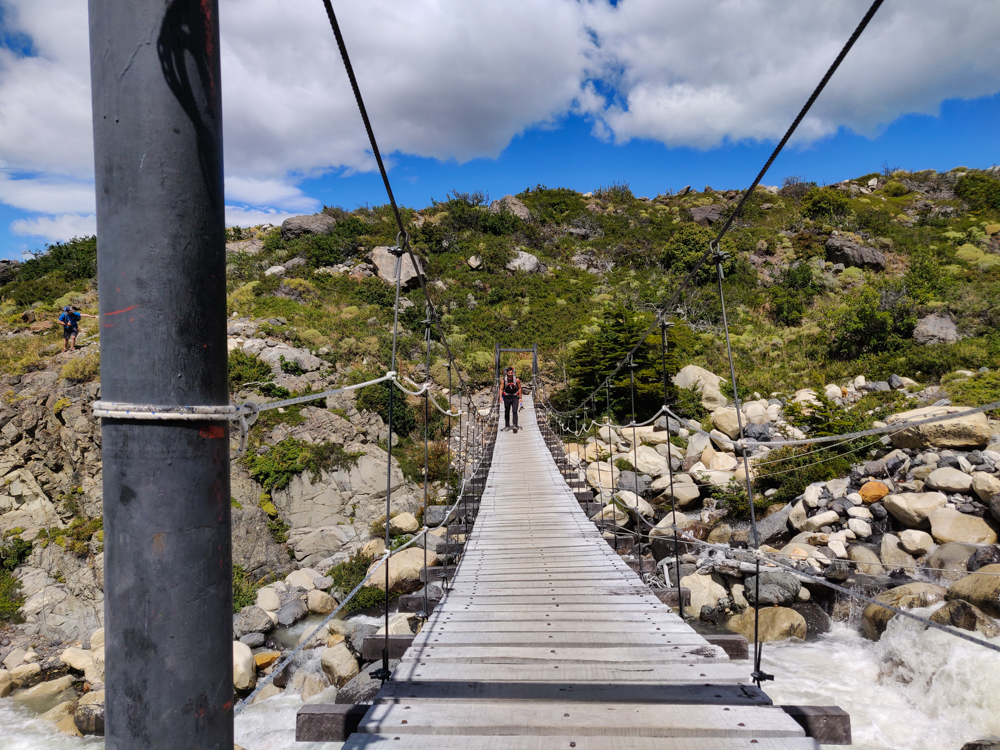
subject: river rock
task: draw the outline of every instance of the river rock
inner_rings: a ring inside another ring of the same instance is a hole
[[[654,510],[650,504],[632,492],[625,490],[621,490],[614,495],[615,499],[623,506],[629,510],[636,512],[648,519],[652,519],[654,514]]]
[[[760,576],[759,601],[761,606],[784,606],[794,602],[801,588],[801,584],[795,576],[786,572],[761,571]],[[757,602],[757,576],[749,576],[744,581],[744,595],[751,606]]]
[[[640,445],[624,456],[631,463],[639,473],[654,476],[662,475],[668,471],[667,459],[658,453],[655,448],[645,445]]]
[[[28,689],[14,695],[13,700],[32,703],[42,702],[46,699],[54,698],[66,691],[71,689],[76,678],[70,675],[65,675],[56,679],[39,683]],[[12,673],[16,683],[16,669]]]
[[[767,642],[797,638],[805,640],[809,631],[805,618],[793,609],[785,607],[766,607],[759,610],[759,641]],[[743,613],[730,619],[727,623],[727,628],[731,631],[744,636],[748,641],[753,642],[755,633],[755,616],[753,608],[747,608]]]
[[[948,590],[947,595],[948,600],[962,599],[973,604],[991,617],[1000,617],[1000,564],[988,565],[952,584]]]
[[[931,472],[925,480],[925,486],[932,489],[950,493],[968,493],[972,487],[972,477],[960,470],[948,467],[942,467]]]
[[[938,623],[971,631],[977,631],[987,638],[993,638],[1000,635],[1000,628],[984,613],[974,605],[961,599],[955,599],[948,602],[941,608],[931,614],[930,619]]]
[[[73,699],[59,703],[55,706],[37,717],[40,720],[54,723],[59,722],[68,717],[72,716],[76,707],[76,703]]]
[[[848,550],[848,558],[856,563],[856,567],[859,572],[867,575],[878,576],[884,574],[884,569],[876,552],[869,547],[859,544],[851,546]]]
[[[1000,563],[1000,547],[993,545],[989,545],[978,549],[970,556],[967,565],[968,572],[974,572],[985,566]]]
[[[10,678],[14,687],[27,687],[38,683],[41,679],[41,668],[39,664],[34,663],[28,664],[21,664],[9,670]]]
[[[641,495],[649,489],[647,482],[641,478],[639,474],[633,471],[623,471],[619,476],[616,488],[620,490],[625,490],[636,494]]]
[[[370,256],[371,261],[376,268],[378,276],[385,282],[394,286],[396,282],[396,256],[391,252],[394,248],[386,246],[380,246],[374,248]],[[404,290],[416,287],[419,282],[418,267],[423,273],[423,269],[419,265],[415,268],[408,254],[404,254],[401,261],[400,272],[400,285]]]
[[[674,533],[674,526],[680,531],[689,531],[698,525],[698,521],[683,514],[676,511],[666,513],[665,517],[658,522],[655,527],[649,530],[649,538],[660,536],[667,537],[672,537]]]
[[[282,606],[277,613],[278,626],[287,627],[291,626],[308,615],[309,610],[305,602],[300,599],[295,599]]]
[[[806,622],[807,630],[807,640],[811,640],[816,637],[830,631],[832,627],[832,620],[821,607],[814,603],[809,601],[803,602],[800,601],[791,605],[792,609],[801,615]],[[808,592],[808,589],[803,587],[800,592]]]
[[[675,479],[672,490],[669,484],[658,499],[662,501],[668,502],[682,509],[693,505],[700,497],[700,489],[689,477],[687,482],[681,482],[677,481],[678,477],[688,475],[675,475]],[[655,488],[656,482],[653,483]]]
[[[737,410],[734,408],[726,407],[717,409],[711,413],[711,420],[716,429],[733,439],[739,437],[739,427]]]
[[[885,534],[882,539],[880,553],[881,559],[885,567],[890,570],[901,568],[905,570],[914,565],[914,561],[912,557],[905,549],[902,545],[901,541],[897,536],[890,534]]]
[[[103,736],[105,728],[105,705],[103,701],[98,703],[91,703],[84,705],[79,705],[76,709],[73,715],[73,723],[81,734]]]
[[[929,517],[933,512],[942,508],[946,505],[947,499],[945,495],[939,492],[915,493],[891,494],[884,498],[883,505],[890,514],[907,527],[925,529],[929,528]]]
[[[977,471],[972,474],[971,479],[971,488],[983,502],[989,502],[994,495],[1000,494],[1000,479],[993,475],[982,471]]]
[[[256,681],[256,666],[253,654],[249,647],[238,641],[233,641],[233,683],[236,690],[243,691],[251,689]]]
[[[378,661],[362,669],[357,675],[337,691],[334,703],[341,704],[370,704],[382,686],[382,681],[372,677],[372,673],[382,668],[382,662]],[[389,665],[390,672],[399,665],[399,660],[390,660]]]
[[[318,590],[313,590],[308,593],[307,598],[307,609],[312,613],[324,615],[328,614],[334,610],[337,605],[336,600],[326,592]]]
[[[286,219],[281,226],[281,234],[283,239],[290,240],[305,235],[328,235],[333,232],[337,222],[335,218],[327,214],[319,213],[312,215],[296,216]]]
[[[266,611],[275,612],[280,608],[280,598],[278,592],[274,589],[269,587],[265,587],[258,590],[256,597],[256,606]]]
[[[13,681],[9,670],[4,669],[0,669],[0,698],[7,697],[13,689]]]
[[[931,533],[935,540],[941,543],[954,542],[961,542],[971,544],[994,544],[997,540],[997,535],[986,523],[983,519],[948,508],[941,508],[930,515]]]
[[[693,389],[702,396],[702,406],[710,411],[727,406],[727,399],[722,395],[719,385],[724,379],[696,365],[687,365],[678,372],[672,379],[673,384],[680,388]]]
[[[60,660],[72,669],[78,672],[84,672],[87,666],[93,664],[93,655],[91,651],[78,648],[69,648],[62,652],[60,656]]]
[[[875,596],[876,601],[902,609],[911,609],[919,607],[926,607],[944,600],[948,590],[935,584],[917,582],[903,585]],[[870,604],[863,610],[861,629],[866,638],[877,641],[884,632],[889,622],[895,615],[893,611],[875,604]]]
[[[286,577],[285,582],[288,586],[300,588],[309,591],[313,590],[315,587],[314,579],[317,574],[314,570],[304,568],[292,572]]]
[[[590,518],[593,521],[598,522],[598,525],[609,524],[613,524],[617,526],[623,526],[628,523],[630,519],[628,514],[620,507],[614,503],[609,503],[598,512]]]
[[[321,657],[321,665],[323,670],[332,683],[338,688],[344,685],[359,673],[359,668],[357,660],[351,652],[346,643],[339,643],[324,650]]]
[[[858,539],[866,539],[872,536],[872,529],[870,524],[866,519],[853,517],[847,521],[848,528]]]
[[[881,482],[877,481],[869,481],[860,488],[859,493],[862,499],[865,504],[871,504],[880,501],[890,493],[889,488]]]
[[[410,547],[390,557],[388,561],[389,571],[389,588],[391,592],[408,593],[420,588],[420,574],[424,565],[424,549],[415,547]],[[385,590],[385,577],[381,570],[379,575],[375,575],[368,583],[381,589]],[[438,555],[428,552],[427,566],[434,566],[438,564]],[[370,567],[368,573],[372,571],[379,565],[379,561],[374,561]]]
[[[811,517],[807,518],[800,528],[803,531],[818,531],[825,526],[830,526],[839,522],[840,520],[839,514],[835,511],[831,510],[821,512]]]
[[[608,462],[600,462],[594,461],[588,465],[586,472],[587,481],[590,486],[595,489],[609,489],[614,488],[617,484],[620,471]]]
[[[899,538],[902,546],[907,552],[916,557],[920,557],[930,552],[935,546],[932,536],[926,532],[912,529],[907,529],[899,533]]]
[[[938,546],[928,557],[925,564],[935,578],[945,581],[955,581],[965,576],[967,569],[967,563],[972,554],[978,549],[973,545],[956,542],[951,542]]]
[[[713,573],[709,575],[697,574],[683,577],[680,582],[681,586],[690,589],[691,593],[690,606],[686,609],[686,613],[698,619],[704,605],[714,609],[722,599],[726,598],[728,594],[724,581],[720,575]]]
[[[922,450],[932,447],[939,448],[981,449],[988,445],[992,431],[989,425],[988,419],[984,413],[978,413],[931,424],[906,428],[890,434],[890,439],[895,447]],[[967,407],[942,406],[938,407],[931,406],[903,412],[890,416],[886,421],[888,425],[898,427],[901,422],[918,420],[965,411]]]

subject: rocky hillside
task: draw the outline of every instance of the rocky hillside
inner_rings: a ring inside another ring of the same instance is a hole
[[[745,416],[757,440],[867,429],[905,410],[1000,401],[1000,179],[997,171],[959,168],[946,173],[884,170],[823,188],[791,177],[780,187],[759,188],[725,240],[725,290]],[[481,405],[487,402],[495,347],[539,346],[542,368],[557,406],[572,406],[601,382],[677,288],[741,196],[736,190],[690,189],[645,199],[615,184],[586,194],[540,186],[491,202],[481,193],[458,193],[403,216],[459,369],[449,375],[443,347],[434,332],[426,371],[423,296],[408,260],[403,267],[398,371],[419,383],[430,377],[440,404],[458,387],[459,372]],[[748,470],[756,477],[759,513],[826,570],[839,560],[888,567],[899,548],[923,566],[922,550],[972,542],[941,529],[994,529],[982,476],[996,477],[995,422],[976,423],[975,443],[951,444],[926,436],[911,445],[856,441],[814,455],[789,448],[739,455],[717,437],[734,435],[731,385],[712,373],[727,372],[713,269],[705,269],[679,299],[669,336],[670,401],[682,417],[632,435],[610,433],[569,447],[594,485],[605,517],[634,522],[636,509],[659,523],[674,509],[711,541],[745,542],[748,505],[737,480]],[[103,577],[100,436],[88,406],[99,394],[100,358],[96,322],[84,318],[78,352],[63,353],[55,315],[67,303],[96,315],[96,242],[91,237],[51,246],[23,263],[0,263],[0,622],[10,625],[0,638],[0,658],[32,645],[86,643],[101,622]],[[273,226],[229,229],[227,271],[231,394],[261,402],[363,382],[387,369],[392,342],[395,225],[386,206],[348,211],[334,207]],[[260,586],[273,586],[279,598],[263,594],[272,625],[286,605],[322,611],[321,588],[332,596],[361,568],[382,525],[388,409],[385,388],[376,386],[309,404],[265,412],[250,433],[247,454],[233,463],[234,581],[239,609],[255,604]],[[406,539],[408,515],[420,523],[423,467],[423,404],[413,399],[396,401],[393,497],[397,539]],[[636,351],[636,417],[652,414],[663,398],[658,334]],[[447,497],[447,424],[434,409],[430,413],[432,502]],[[616,378],[607,396],[613,420],[626,421],[632,414],[628,374]],[[735,575],[701,603],[717,614],[740,602]],[[936,488],[930,474],[945,468],[963,473],[973,485]],[[900,509],[934,494],[927,516],[908,523]],[[306,570],[314,588],[282,583],[294,569]],[[664,498],[666,461],[678,471],[672,496]],[[523,378],[530,377],[529,361],[510,356]],[[871,482],[883,484],[886,496],[869,502]],[[700,552],[686,563],[708,571]]]

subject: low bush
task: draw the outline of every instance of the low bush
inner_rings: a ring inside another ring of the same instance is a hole
[[[232,569],[233,613],[237,613],[245,607],[255,605],[257,591],[268,582],[264,579],[256,579],[240,566],[233,564]]]
[[[845,217],[849,211],[850,205],[848,198],[843,192],[830,188],[812,188],[805,195],[802,200],[801,208],[804,215],[813,219],[830,221]]]
[[[322,471],[332,469],[348,469],[356,465],[360,454],[346,452],[341,445],[329,442],[311,444],[289,437],[276,444],[264,454],[248,453],[244,459],[251,477],[267,491],[286,488],[292,478],[305,471],[310,471],[312,481],[318,481]]]
[[[82,558],[88,556],[90,549],[90,541],[96,534],[102,540],[103,518],[86,519],[80,516],[72,520],[67,528],[63,529],[52,527],[40,529],[36,537],[36,541],[43,549],[51,542]]]
[[[387,381],[367,386],[358,390],[355,405],[358,410],[367,410],[376,413],[387,424],[389,420],[389,389],[396,387]],[[392,425],[393,433],[402,436],[407,436],[416,428],[416,421],[413,410],[408,402],[405,394],[397,390],[392,399]]]
[[[977,211],[993,209],[1000,210],[1000,180],[984,172],[970,172],[959,179],[955,187],[955,193],[969,205],[970,209]]]
[[[0,539],[0,624],[7,623],[18,623],[24,621],[19,611],[24,602],[24,598],[21,592],[21,581],[13,577],[13,571],[27,559],[31,552],[32,544],[23,540],[20,536],[21,529],[14,529],[3,533]]]
[[[978,374],[973,378],[951,380],[945,384],[945,389],[953,402],[967,406],[980,406],[1000,401],[1000,371],[993,370],[989,372]],[[1000,408],[987,413],[992,417],[1000,419]]]
[[[89,382],[99,378],[100,374],[100,352],[94,351],[72,359],[63,366],[61,370],[61,377],[76,382]]]

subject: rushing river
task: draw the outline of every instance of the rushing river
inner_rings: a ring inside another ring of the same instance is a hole
[[[1000,736],[1000,655],[935,630],[927,630],[912,621],[896,617],[879,643],[865,641],[853,628],[837,623],[829,634],[809,643],[787,642],[765,645],[764,668],[776,678],[764,685],[776,704],[839,705],[851,714],[855,749],[862,750],[959,750],[966,741]],[[295,717],[302,700],[282,694],[248,707],[235,720],[235,740],[248,750],[334,750],[343,746],[339,743],[295,743],[294,738]],[[73,739],[62,735],[11,700],[0,700],[0,750],[97,750],[103,747],[102,739]],[[320,650],[305,651],[304,659],[318,661]],[[313,701],[332,700],[332,688]],[[297,641],[300,626],[286,638]],[[933,608],[914,612],[928,614]]]

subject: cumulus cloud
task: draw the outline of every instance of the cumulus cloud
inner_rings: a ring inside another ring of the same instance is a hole
[[[870,0],[623,0],[613,7],[605,0],[506,0],[501,3],[436,0],[341,2],[337,10],[379,142],[389,159],[395,153],[458,161],[498,156],[515,136],[532,127],[556,127],[570,112],[591,118],[596,137],[612,140],[655,139],[668,145],[710,148],[726,141],[774,139],[781,134],[865,11]],[[272,0],[220,0],[227,195],[231,223],[247,224],[320,208],[298,185],[325,172],[373,171],[374,161],[321,3]],[[0,0],[4,33],[29,36],[32,54],[0,47],[0,202],[44,217],[20,221],[18,231],[70,232],[93,211],[93,200],[84,195],[93,172],[86,3],[75,0]],[[942,100],[995,94],[1000,88],[1000,18],[993,0],[909,0],[885,5],[801,127],[799,140],[809,142],[845,127],[870,135],[905,112],[935,113]]]
[[[275,209],[262,209],[245,206],[225,205],[226,226],[252,227],[267,223],[279,225],[286,219],[297,214]]]
[[[15,220],[11,225],[11,229],[14,234],[40,238],[48,242],[60,241],[78,237],[96,234],[96,215],[62,214],[62,215]]]
[[[769,0],[628,0],[615,7],[596,1],[586,5],[587,24],[597,35],[599,47],[593,51],[588,76],[614,87],[614,96],[581,98],[581,105],[597,122],[596,133],[624,142],[634,138],[649,138],[674,146],[714,147],[726,140],[769,139],[780,137],[870,5],[870,0],[813,0],[807,3],[780,3]],[[812,141],[846,127],[869,136],[904,113],[936,113],[942,100],[992,95],[1000,89],[1000,48],[994,43],[1000,31],[1000,18],[993,0],[955,0],[946,4],[930,0],[885,3],[799,129],[798,141]]]

